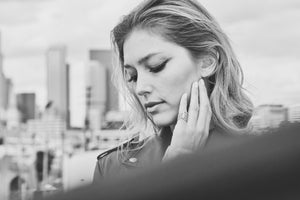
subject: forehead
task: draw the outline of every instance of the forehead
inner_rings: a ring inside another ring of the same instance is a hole
[[[124,54],[124,63],[126,64],[130,64],[132,65],[137,64],[138,60],[150,54],[156,54],[160,55],[171,56],[177,54],[179,49],[183,49],[183,48],[176,44],[172,42],[168,41],[158,34],[143,30],[134,30],[128,37],[125,41],[124,44],[123,48]]]

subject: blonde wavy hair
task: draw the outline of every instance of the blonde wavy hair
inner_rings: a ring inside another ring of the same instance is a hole
[[[248,121],[252,115],[253,107],[252,103],[245,93],[243,86],[243,75],[242,70],[228,39],[226,35],[216,21],[200,3],[194,0],[147,0],[142,3],[129,14],[123,17],[119,24],[111,31],[111,38],[117,60],[115,67],[113,78],[117,87],[123,95],[125,99],[133,110],[124,125],[128,129],[137,131],[137,133],[146,133],[159,130],[144,110],[137,97],[127,84],[124,78],[124,57],[123,46],[125,41],[131,32],[138,29],[146,30],[159,35],[171,42],[187,49],[194,58],[198,58],[204,55],[210,55],[214,57],[217,62],[216,68],[212,75],[204,79],[208,87],[209,95],[212,111],[212,120],[214,125],[226,131],[237,133],[241,133],[248,130]]]

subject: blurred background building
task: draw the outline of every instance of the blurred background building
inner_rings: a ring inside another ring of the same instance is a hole
[[[99,63],[99,67],[101,67],[101,68],[105,67],[105,69],[107,69],[102,71],[106,74],[100,76],[107,77],[109,78],[105,78],[106,88],[106,92],[102,94],[105,95],[106,100],[105,105],[105,112],[113,110],[119,110],[119,95],[111,80],[111,76],[113,72],[112,59],[112,51],[110,50],[97,50],[93,49],[89,51],[89,58],[91,61],[95,61]]]
[[[300,122],[300,104],[296,104],[298,105],[293,105],[289,107],[289,121],[292,122]]]
[[[16,95],[17,101],[17,107],[21,115],[21,122],[24,123],[31,119],[34,119],[36,114],[36,98],[35,93],[20,93]]]
[[[54,46],[49,48],[46,54],[47,70],[47,95],[48,103],[50,103],[53,110],[62,120],[66,121],[67,125],[69,125],[69,119],[70,115],[69,106],[69,66],[66,61],[66,51],[67,51],[65,46]]]
[[[100,129],[117,129],[120,127],[126,116],[126,111],[122,111],[120,107],[120,96],[116,88],[113,83],[111,78],[113,73],[112,51],[104,49],[90,49],[89,52],[89,63],[86,89],[87,93],[86,98],[87,96],[87,112],[92,116],[97,116],[89,119],[93,120],[89,123],[94,124],[96,131],[100,120]]]
[[[2,124],[6,124],[6,116],[9,105],[9,98],[11,97],[10,92],[12,88],[12,84],[11,80],[4,75],[3,70],[3,63],[2,44],[2,36],[0,31],[0,125]]]
[[[104,119],[107,107],[106,108],[107,102],[107,97],[108,89],[107,89],[109,84],[107,81],[107,67],[106,67],[101,63],[99,61],[91,60],[88,66],[87,65],[86,87],[86,116],[88,119],[90,124],[89,124],[91,129],[96,130],[100,130],[102,126],[102,122]]]
[[[282,122],[288,121],[288,108],[287,108],[282,105],[275,105],[269,104],[271,105],[261,105],[256,108],[255,109],[253,116],[254,118],[253,124],[255,127],[256,128],[260,130],[270,127],[274,128],[279,126]]]

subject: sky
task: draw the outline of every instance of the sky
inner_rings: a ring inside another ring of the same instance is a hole
[[[36,92],[38,107],[43,108],[46,104],[47,93],[46,88],[46,62],[45,55],[48,48],[54,45],[65,45],[67,49],[67,61],[70,65],[71,87],[71,98],[72,124],[81,126],[84,112],[85,94],[84,88],[85,82],[84,72],[88,62],[88,49],[110,49],[110,31],[118,21],[142,0],[0,0],[0,14],[1,50],[4,57],[4,74],[13,80],[15,93],[26,92]],[[198,0],[217,20],[230,39],[244,72],[245,86],[255,106],[263,104],[283,104],[287,106],[300,103],[300,0],[229,0],[225,1],[219,0]]]

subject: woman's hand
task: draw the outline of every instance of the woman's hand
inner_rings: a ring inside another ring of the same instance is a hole
[[[170,146],[168,148],[164,158],[167,157],[174,157],[174,154],[179,154],[191,152],[195,151],[204,145],[208,137],[209,131],[210,122],[212,114],[206,88],[203,79],[199,79],[201,80],[193,83],[191,91],[190,103],[188,113],[187,110],[187,106],[188,102],[186,92],[182,97],[180,102],[178,119],[174,129],[172,138]],[[173,153],[170,152],[173,151]]]

